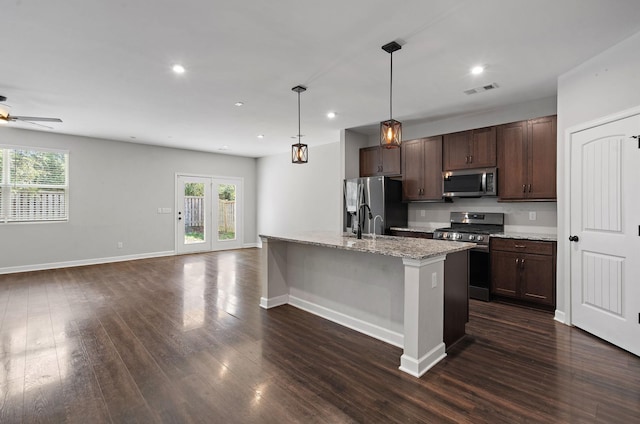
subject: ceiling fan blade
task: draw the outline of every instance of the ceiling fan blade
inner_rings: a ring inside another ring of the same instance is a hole
[[[8,119],[12,121],[31,121],[52,122],[62,122],[62,120],[58,118],[33,117],[23,116],[19,116],[9,115]]]
[[[40,124],[36,122],[29,121],[23,120],[19,120],[19,122],[23,122],[28,124],[37,126],[45,128],[52,130],[55,128],[46,125]]]

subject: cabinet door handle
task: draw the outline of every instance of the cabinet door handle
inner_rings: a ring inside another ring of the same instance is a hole
[[[469,157],[469,162],[470,164],[473,163],[473,157],[471,154]]]
[[[526,191],[526,186],[524,183],[522,186],[522,192],[525,193]]]
[[[469,164],[469,156],[465,156],[465,164]]]
[[[517,257],[515,260],[516,265],[520,264],[519,263],[519,259]]]
[[[516,248],[525,248],[528,246],[524,245],[519,245],[517,244],[513,246]]]
[[[525,261],[525,259],[521,259],[521,268],[524,269]]]
[[[528,186],[528,192],[531,192],[532,190],[532,186],[530,183]]]

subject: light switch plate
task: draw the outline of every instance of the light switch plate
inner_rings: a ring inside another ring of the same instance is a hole
[[[537,215],[535,211],[530,211],[529,214],[529,220],[534,221],[537,219]]]

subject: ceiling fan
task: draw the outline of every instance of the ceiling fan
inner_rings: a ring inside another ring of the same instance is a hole
[[[34,121],[43,122],[62,122],[62,120],[58,118],[35,117],[25,116],[16,116],[12,115],[7,112],[0,109],[0,123],[5,122],[13,122],[17,121],[22,122],[26,122],[35,125],[41,126],[47,128],[51,129],[53,128],[45,125],[39,124]],[[0,102],[6,101],[6,97],[0,95]]]

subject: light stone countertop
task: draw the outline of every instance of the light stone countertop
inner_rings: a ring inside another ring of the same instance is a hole
[[[477,245],[473,243],[445,241],[415,238],[384,236],[377,235],[375,239],[368,235],[363,235],[362,239],[336,232],[305,232],[288,235],[277,235],[261,234],[260,237],[269,240],[291,242],[316,246],[376,254],[395,257],[419,260],[471,249]]]
[[[536,241],[557,241],[557,234],[543,233],[519,232],[506,231],[508,232],[502,233],[491,234],[490,237],[502,238],[521,239]],[[425,233],[432,233],[437,229],[430,227],[391,227],[391,230]]]
[[[557,241],[557,234],[534,233],[514,232],[506,232],[499,234],[493,234],[489,237],[503,238],[516,239],[520,239],[536,241]]]
[[[432,233],[438,228],[434,227],[390,227],[391,230],[402,231],[411,232],[428,233]]]

